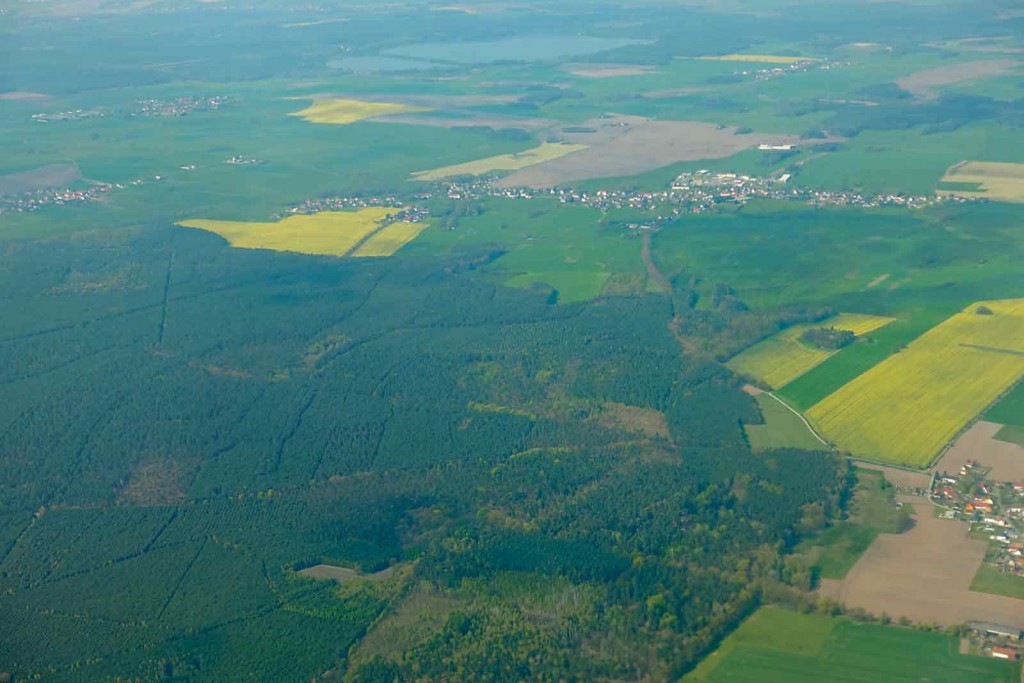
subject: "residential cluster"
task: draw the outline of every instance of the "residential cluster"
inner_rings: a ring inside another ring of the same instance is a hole
[[[389,225],[397,222],[416,223],[425,221],[430,215],[430,210],[422,206],[408,206],[400,199],[394,196],[384,196],[382,197],[333,197],[310,199],[290,208],[285,215],[295,215],[314,214],[326,211],[333,211],[370,208],[375,207],[392,207],[405,206],[402,210],[389,215],[381,221],[381,225]],[[278,214],[273,216],[273,220],[279,220],[286,216]],[[429,198],[428,195],[421,198]]]
[[[1004,572],[1024,577],[1024,482],[1009,483],[993,482],[988,476],[989,470],[974,461],[969,461],[959,471],[951,473],[941,472],[934,475],[931,491],[931,500],[945,510],[945,517],[971,522],[972,530],[983,534],[990,542],[990,549],[987,560]]]
[[[800,73],[815,70],[826,71],[850,65],[847,62],[806,60],[797,62],[787,65],[775,65],[752,69],[746,69],[736,72],[735,75],[752,77],[756,80],[765,80],[785,75],[791,73]]]
[[[163,117],[167,118],[184,116],[194,112],[217,110],[229,102],[228,96],[199,97],[187,96],[177,98],[165,100],[161,99],[147,99],[137,100],[135,108],[128,114],[133,117]]]
[[[39,113],[33,114],[31,118],[35,121],[43,123],[61,122],[82,119],[108,116],[107,112],[96,109],[75,109],[75,110],[53,113]]]
[[[0,195],[0,215],[11,213],[28,213],[49,206],[57,206],[81,203],[92,200],[106,193],[115,186],[104,183],[95,185],[82,189],[71,189],[67,188],[40,190],[23,194],[6,196]]]

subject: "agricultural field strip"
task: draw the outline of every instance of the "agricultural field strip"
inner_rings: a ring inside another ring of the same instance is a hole
[[[1024,202],[1024,164],[965,161],[954,165],[947,170],[941,182],[945,184],[958,184],[975,185],[976,189],[961,188],[955,189],[940,188],[935,192],[940,196],[949,196],[965,198],[984,198],[996,201],[1017,202]]]
[[[1024,329],[1024,299],[985,302],[971,306],[927,332],[904,349],[851,381],[807,411],[807,418],[838,447],[854,455],[917,467],[926,467],[963,428],[1024,375]],[[977,313],[985,306],[993,313],[989,315]]]
[[[799,338],[806,330],[824,327],[849,330],[858,336],[866,335],[891,323],[894,319],[885,317],[843,313],[823,321],[793,326],[759,343],[730,360],[727,364],[733,371],[755,377],[765,382],[774,389],[779,389],[828,359],[839,351],[813,348],[800,342]]]
[[[412,173],[412,178],[421,181],[434,181],[452,177],[481,175],[495,171],[515,171],[555,159],[587,149],[588,145],[563,143],[551,143],[545,142],[539,146],[522,152],[495,156],[439,168]]]

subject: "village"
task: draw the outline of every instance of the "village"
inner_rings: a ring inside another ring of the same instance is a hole
[[[933,476],[930,497],[940,510],[940,515],[946,518],[969,522],[972,526],[971,535],[989,542],[989,550],[986,557],[986,562],[995,566],[1002,572],[1024,578],[1024,482],[1006,483],[989,480],[989,470],[975,461],[970,461],[956,472],[938,472]]]

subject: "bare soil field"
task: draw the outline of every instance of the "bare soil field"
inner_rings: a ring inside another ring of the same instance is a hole
[[[934,68],[914,73],[896,81],[897,85],[917,97],[923,99],[932,99],[937,97],[936,88],[961,82],[998,76],[1009,72],[1022,63],[1011,59],[983,60],[966,62]]]
[[[11,194],[11,195],[51,188],[60,188],[65,187],[81,177],[77,168],[72,164],[51,164],[22,172],[0,175],[0,195]]]
[[[633,116],[616,116],[592,120],[562,131],[563,138],[569,143],[589,145],[589,149],[514,172],[500,181],[499,185],[509,187],[518,186],[547,188],[568,182],[586,179],[632,176],[678,162],[729,157],[741,151],[760,144],[796,144],[800,139],[796,136],[752,133],[738,136],[735,128],[690,121],[655,121]]]
[[[652,66],[620,64],[590,64],[580,63],[578,64],[567,64],[560,67],[564,71],[573,75],[588,78],[604,78],[645,75],[656,72]]]
[[[933,467],[933,471],[957,471],[969,460],[974,460],[986,467],[991,467],[990,478],[996,481],[1013,482],[1024,480],[1024,447],[1017,444],[1001,441],[994,438],[1003,425],[985,421],[978,421],[960,437]]]
[[[899,496],[898,501],[916,508],[915,527],[900,535],[880,534],[843,580],[823,580],[819,592],[852,607],[859,607],[876,614],[885,613],[893,617],[906,617],[918,622],[932,622],[948,625],[974,620],[990,621],[1024,628],[1024,601],[969,591],[969,587],[985,555],[985,542],[968,539],[968,523],[932,517],[931,504],[918,498]]]

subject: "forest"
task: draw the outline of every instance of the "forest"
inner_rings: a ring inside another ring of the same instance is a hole
[[[741,425],[761,420],[755,404],[708,349],[686,341],[727,335],[731,344],[746,344],[788,322],[813,318],[821,311],[753,315],[722,293],[715,308],[697,311],[657,294],[555,306],[545,291],[509,289],[488,281],[486,249],[453,252],[448,258],[361,263],[228,248],[210,234],[168,228],[49,244],[21,243],[4,262],[0,284],[12,303],[0,364],[10,400],[0,410],[3,657],[19,677],[46,673],[53,681],[121,677],[224,681],[252,670],[277,672],[286,680],[326,672],[353,680],[461,677],[477,680],[666,677],[683,672],[760,602],[760,583],[789,581],[785,552],[841,512],[848,487],[846,465],[837,458],[792,449],[752,455]],[[446,620],[395,652],[349,664],[349,648],[426,586],[456,603]],[[304,578],[297,571],[322,562],[372,572],[392,567],[388,580],[335,585]],[[562,582],[574,603],[525,608],[504,583]],[[640,416],[662,416],[668,431],[651,429]],[[258,632],[260,645],[240,649],[231,645]]]

